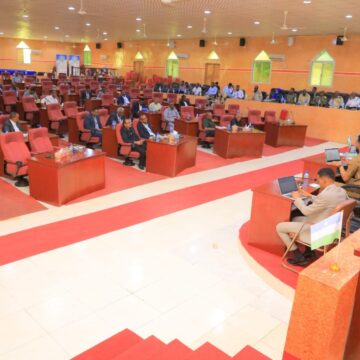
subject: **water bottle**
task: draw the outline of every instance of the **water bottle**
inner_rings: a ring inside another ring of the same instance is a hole
[[[303,188],[304,188],[308,187],[309,183],[309,174],[308,170],[305,170],[303,176]]]
[[[196,116],[196,120],[198,123],[199,114],[197,112]]]
[[[227,130],[230,131],[231,131],[231,125],[229,122],[227,125]]]
[[[112,123],[112,129],[115,129],[116,127],[116,121],[113,120]]]
[[[158,142],[160,141],[160,135],[158,132],[156,135],[156,140],[155,138],[156,142]]]

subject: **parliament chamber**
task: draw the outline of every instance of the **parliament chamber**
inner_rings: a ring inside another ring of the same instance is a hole
[[[360,279],[360,70],[356,55],[360,49],[360,9],[356,1],[314,0],[226,0],[125,0],[120,2],[87,0],[59,2],[42,0],[0,5],[3,18],[0,29],[0,360],[231,360],[360,360]]]

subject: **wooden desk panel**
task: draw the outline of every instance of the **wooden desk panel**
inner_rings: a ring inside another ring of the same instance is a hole
[[[279,237],[276,231],[276,225],[281,222],[290,221],[292,204],[291,200],[281,195],[277,181],[272,181],[274,182],[252,189],[253,193],[251,215],[250,223],[249,244],[250,244],[263,250],[278,255],[283,255],[285,250],[285,246]]]
[[[70,117],[67,119],[68,125],[68,140],[70,143],[77,144],[81,144],[80,140],[79,139],[79,131],[76,119],[72,117]]]
[[[30,194],[35,199],[59,206],[86,194],[105,188],[105,153],[88,149],[81,153],[76,153],[69,158],[62,161],[57,161],[53,158],[48,158],[49,154],[43,154],[32,157],[29,161],[29,172]]]
[[[226,158],[231,158],[244,156],[255,157],[260,157],[262,156],[265,139],[265,133],[257,130],[249,131],[250,132],[242,131],[232,133],[225,129],[217,129],[216,127],[215,131],[214,148],[214,152],[220,156]]]
[[[175,130],[179,132],[181,134],[196,137],[198,136],[198,121],[196,120],[188,121],[181,119],[177,119],[179,120],[175,120]]]
[[[265,131],[266,135],[265,142],[266,144],[274,147],[285,146],[293,146],[302,147],[304,146],[307,126],[303,125],[281,125],[277,123],[266,123],[265,126]]]
[[[146,171],[149,172],[171,177],[175,176],[182,171],[190,167],[195,166],[197,151],[197,138],[186,136],[184,138],[180,139],[178,143],[173,145],[166,142],[156,142],[152,140],[148,140],[147,145],[147,158]]]
[[[325,167],[333,169],[335,173],[337,172],[337,168],[334,164],[328,163],[327,164],[325,154],[322,154],[318,155],[306,158],[303,160],[304,164],[303,169],[303,173],[307,170],[309,173],[309,177],[314,179],[318,176],[317,174],[320,169]]]
[[[116,158],[118,157],[117,148],[118,150],[118,145],[116,135],[116,130],[111,127],[104,127],[102,130],[102,151],[106,153],[106,155],[110,157]]]

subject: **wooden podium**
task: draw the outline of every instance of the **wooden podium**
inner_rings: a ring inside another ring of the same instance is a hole
[[[284,146],[288,146],[303,147],[304,145],[307,127],[306,125],[282,125],[279,123],[265,123],[265,130],[266,134],[265,143],[268,145],[275,147]]]

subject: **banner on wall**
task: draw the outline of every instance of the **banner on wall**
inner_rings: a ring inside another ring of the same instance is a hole
[[[70,73],[71,75],[80,76],[80,55],[69,55],[69,67]]]
[[[57,74],[62,73],[67,74],[67,55],[57,54],[56,57],[56,68]]]

